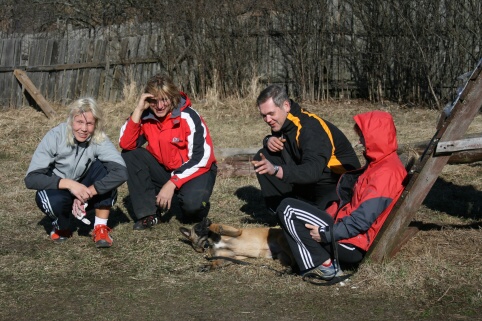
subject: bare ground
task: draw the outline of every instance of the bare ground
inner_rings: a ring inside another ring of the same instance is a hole
[[[81,225],[73,238],[64,244],[51,244],[45,228],[47,222],[34,203],[34,191],[25,190],[23,178],[34,149],[47,130],[66,117],[59,105],[59,117],[50,121],[28,106],[18,110],[3,110],[0,115],[0,176],[0,215],[2,222],[0,229],[0,320],[35,320],[93,319],[100,320],[348,320],[482,320],[482,256],[480,252],[482,237],[482,164],[447,165],[415,216],[421,229],[391,261],[380,264],[368,262],[359,267],[345,270],[353,274],[347,282],[329,286],[316,286],[303,282],[299,276],[277,273],[283,269],[276,260],[250,260],[251,266],[232,265],[212,273],[197,272],[198,267],[206,260],[182,240],[178,229],[181,225],[176,218],[178,211],[174,208],[165,223],[143,232],[133,231],[126,185],[119,189],[120,197],[108,223],[114,228],[115,245],[111,249],[96,250],[86,229]],[[272,219],[264,210],[256,179],[252,176],[231,178],[219,176],[213,193],[210,217],[214,221],[245,227],[273,224]],[[204,116],[210,127],[216,147],[256,147],[268,130],[249,102],[211,102],[194,105]],[[307,106],[339,126],[353,140],[351,117],[356,113],[378,108],[390,111],[394,116],[398,129],[400,144],[429,139],[434,132],[439,111],[386,105],[374,106],[359,102],[334,102],[329,104]],[[106,106],[109,136],[116,142],[120,125],[130,112],[131,105],[127,103]],[[470,132],[482,132],[481,116],[473,121]]]

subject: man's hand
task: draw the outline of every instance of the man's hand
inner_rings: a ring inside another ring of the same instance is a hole
[[[171,206],[172,198],[174,194],[176,187],[174,183],[169,180],[164,184],[156,198],[156,204],[163,210],[169,210]]]
[[[274,175],[275,173],[275,166],[266,159],[264,155],[260,153],[261,160],[259,161],[253,161],[251,162],[253,165],[257,174],[265,174]]]
[[[271,152],[279,152],[284,149],[284,143],[287,140],[282,137],[271,136],[267,141],[266,146]]]
[[[324,226],[318,226],[312,225],[307,223],[306,225],[305,223],[305,227],[310,230],[310,234],[312,238],[316,241],[320,243],[330,243],[331,241],[330,227],[328,225]]]
[[[314,225],[308,224],[309,223],[305,224],[305,227],[310,230],[310,236],[317,242],[321,243],[321,237],[319,233],[319,227]]]

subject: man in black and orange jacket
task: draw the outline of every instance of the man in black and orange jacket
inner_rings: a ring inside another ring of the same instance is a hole
[[[267,207],[274,212],[283,198],[294,197],[308,202],[323,210],[334,201],[338,199],[335,189],[340,175],[347,171],[356,169],[361,166],[357,156],[346,136],[334,125],[316,115],[303,110],[300,106],[290,99],[282,86],[276,85],[270,85],[260,93],[257,99],[257,105],[262,118],[271,128],[271,135],[266,136],[263,142],[263,148],[255,155],[253,163],[257,176]]]

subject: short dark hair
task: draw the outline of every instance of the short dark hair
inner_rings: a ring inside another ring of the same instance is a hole
[[[283,86],[275,84],[272,84],[263,90],[259,95],[256,102],[258,107],[269,99],[272,98],[274,103],[277,107],[281,107],[285,101],[289,101],[289,97],[286,91]]]

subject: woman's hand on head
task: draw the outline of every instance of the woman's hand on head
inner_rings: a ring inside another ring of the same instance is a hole
[[[142,93],[140,97],[136,109],[140,111],[143,111],[150,107],[149,106],[148,99],[150,99],[154,97],[154,95],[147,93]]]

